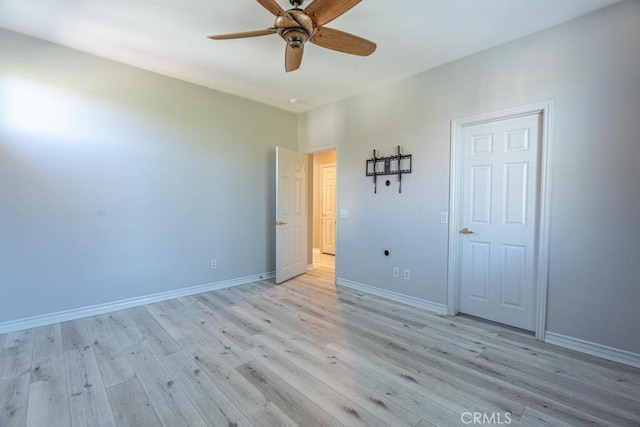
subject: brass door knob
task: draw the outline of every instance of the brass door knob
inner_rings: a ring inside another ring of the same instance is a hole
[[[287,225],[287,222],[279,221],[278,222],[277,220],[276,225]]]
[[[474,231],[469,230],[467,227],[465,227],[460,230],[461,235],[462,234],[468,235],[470,234],[474,234]]]

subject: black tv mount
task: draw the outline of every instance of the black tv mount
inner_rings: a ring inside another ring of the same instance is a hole
[[[397,175],[399,184],[399,193],[402,193],[402,175],[412,172],[412,154],[401,154],[400,146],[397,146],[397,153],[398,154],[386,157],[377,157],[377,151],[373,149],[373,158],[366,160],[366,176],[373,176],[374,189],[374,193],[377,193],[377,177],[383,175]],[[390,185],[390,183],[387,179],[386,186]]]

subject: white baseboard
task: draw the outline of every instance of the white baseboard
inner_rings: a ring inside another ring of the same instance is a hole
[[[635,353],[575,338],[547,331],[545,334],[545,342],[569,349],[577,351],[606,359],[635,367],[640,368],[640,354]]]
[[[313,248],[312,251],[315,254],[320,254],[321,252],[320,248]]]
[[[52,324],[121,310],[162,301],[168,300],[225,288],[246,284],[275,277],[275,271],[266,273],[249,276],[201,285],[164,292],[107,303],[26,318],[3,322],[0,322],[0,334],[33,328]]]
[[[417,298],[391,291],[385,290],[356,282],[341,278],[338,278],[336,282],[338,285],[346,287],[399,302],[426,310],[438,314],[443,315],[447,315],[447,305],[436,303],[430,301]]]

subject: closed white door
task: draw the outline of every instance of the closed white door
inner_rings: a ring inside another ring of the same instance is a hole
[[[535,330],[535,285],[534,266],[536,251],[537,210],[539,186],[539,155],[540,113],[465,127],[462,136],[462,148],[463,192],[459,220],[461,241],[459,311],[465,313],[527,330]]]
[[[335,164],[322,166],[322,219],[323,223],[322,236],[322,253],[335,255],[335,230],[336,214],[335,210],[336,192],[336,168]]]
[[[276,283],[281,283],[307,271],[307,156],[281,147],[276,147]]]

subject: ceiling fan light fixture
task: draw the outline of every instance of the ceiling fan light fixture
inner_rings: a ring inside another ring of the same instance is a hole
[[[285,57],[285,72],[297,71],[301,64],[306,42],[310,41],[315,45],[340,52],[354,55],[367,56],[375,51],[377,45],[370,41],[346,32],[324,27],[324,24],[331,22],[361,2],[363,0],[313,0],[310,5],[304,9],[300,9],[305,0],[288,0],[294,8],[286,11],[278,4],[277,0],[258,0],[256,1],[275,16],[275,21],[273,26],[263,30],[209,36],[210,39],[221,40],[264,36],[276,33],[286,42]]]
[[[300,49],[309,38],[309,34],[301,28],[291,28],[283,31],[282,36],[293,49]]]

